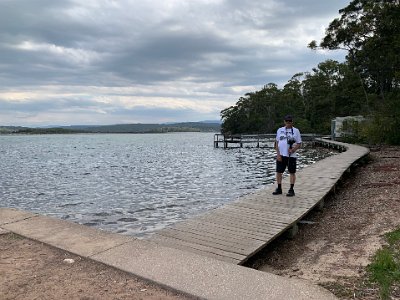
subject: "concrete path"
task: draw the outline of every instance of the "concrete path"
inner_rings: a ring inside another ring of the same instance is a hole
[[[82,225],[14,209],[0,208],[0,234],[10,231],[25,237],[45,243],[50,245],[122,270],[170,289],[203,299],[233,300],[238,299],[265,300],[274,299],[278,300],[302,299],[306,300],[315,299],[321,300],[336,299],[331,293],[322,288],[305,281],[285,278],[188,252],[162,246],[148,241],[140,240],[131,237],[110,233]]]

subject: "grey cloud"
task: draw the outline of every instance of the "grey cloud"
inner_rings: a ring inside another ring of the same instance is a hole
[[[60,19],[60,13],[74,4],[70,1],[59,1],[43,0],[37,1],[21,0],[9,1],[11,0],[1,2],[0,18],[1,34],[3,41],[5,37],[7,42],[23,40],[24,39],[35,39],[40,41],[53,40],[65,33],[65,27],[61,26],[65,23],[61,17]],[[66,39],[57,38],[61,41],[65,41]]]
[[[2,30],[14,38],[14,42],[22,42],[25,39],[31,39],[36,42],[45,42],[52,45],[97,51],[102,60],[91,62],[87,65],[72,62],[48,53],[9,49],[2,49],[0,53],[6,60],[11,68],[20,65],[21,68],[13,68],[19,77],[30,81],[33,79],[45,81],[47,77],[50,82],[63,82],[70,84],[75,80],[89,84],[99,81],[103,82],[108,78],[103,72],[116,75],[133,83],[154,80],[154,81],[172,80],[188,76],[213,78],[213,74],[219,78],[225,71],[234,76],[236,74],[248,74],[249,72],[243,72],[247,67],[262,66],[270,59],[270,54],[260,58],[266,60],[251,64],[251,59],[254,58],[251,47],[246,47],[246,40],[239,46],[231,43],[235,33],[233,32],[231,37],[222,37],[208,29],[200,28],[199,32],[191,32],[190,20],[178,15],[176,21],[173,16],[159,23],[155,22],[152,26],[143,26],[143,24],[133,24],[135,18],[123,17],[122,20],[129,23],[121,24],[116,15],[117,11],[104,12],[104,15],[94,16],[87,16],[87,23],[83,23],[82,17],[74,20],[71,15],[68,19],[65,12],[66,9],[72,10],[73,3],[68,1],[62,1],[62,5],[50,1],[35,2],[35,6],[30,1],[12,1],[17,11],[11,11],[10,2],[5,6],[9,8],[3,11],[3,15],[14,16],[14,21],[5,18],[1,25],[5,25]],[[252,1],[246,2],[228,1],[223,6],[209,5],[199,7],[211,15],[210,20],[216,22],[216,26],[226,30],[239,24],[250,29],[261,25],[270,31],[274,31],[277,36],[286,26],[279,26],[293,18],[286,18],[281,15],[282,3],[285,3],[287,7],[295,8],[297,3]],[[231,67],[220,67],[198,70],[191,66],[198,66],[205,55],[224,54],[231,58]],[[174,25],[187,26],[188,29],[179,32],[172,32],[167,29]],[[121,31],[122,26],[132,27],[131,31],[128,29]],[[275,50],[264,49],[266,54]],[[278,11],[271,12],[277,5]],[[99,12],[99,8],[94,9],[94,13]],[[287,9],[289,13],[296,9]],[[29,71],[33,78],[29,80]],[[199,21],[198,26],[201,26],[203,21]],[[199,13],[200,17],[208,17]],[[212,19],[220,16],[220,19]],[[253,69],[253,73],[259,70]]]
[[[324,1],[304,0],[300,2],[295,0],[281,0],[280,3],[285,7],[290,7],[292,12],[300,17],[311,16],[317,17],[318,16],[322,17],[323,16],[331,16],[338,13],[338,9],[346,7],[345,6],[350,3],[350,0],[328,1]]]
[[[107,108],[106,104],[92,100],[88,100],[73,98],[66,98],[59,97],[55,98],[48,98],[50,99],[31,101],[33,100],[17,101],[18,102],[0,99],[0,110],[2,113],[6,112],[10,112],[17,111],[23,113],[36,113],[46,111],[59,111],[67,109],[80,109],[103,108]]]
[[[191,121],[218,120],[220,119],[220,111],[217,109],[209,113],[200,114],[196,111],[191,109],[183,108],[176,109],[160,108],[137,107],[127,110],[118,110],[114,112],[117,115],[122,119],[127,118],[135,119],[139,123],[144,123],[148,122],[148,116],[152,119],[160,119],[160,116],[162,116],[161,122],[182,122]]]
[[[70,0],[55,1],[51,0],[1,0],[0,5],[0,78],[2,85],[12,89],[34,88],[48,85],[67,86],[102,86],[107,87],[145,85],[150,87],[171,83],[192,85],[194,90],[199,84],[221,82],[207,91],[215,97],[238,86],[261,86],[269,82],[284,84],[295,73],[309,70],[322,60],[320,56],[305,47],[310,40],[304,40],[304,46],[294,45],[292,33],[300,25],[315,24],[326,26],[337,13],[337,9],[344,7],[350,1],[285,0],[281,1],[261,0],[242,1],[234,0],[211,2],[194,1],[178,2],[164,7],[165,2],[151,2],[135,0],[115,1],[89,1],[80,3]],[[37,104],[26,104],[30,109],[39,111],[48,108],[61,109],[70,105],[78,105],[73,98],[57,99]],[[94,100],[92,104],[79,101],[82,106],[102,106]],[[154,116],[157,112],[142,110],[143,114]],[[1,102],[0,106],[12,110],[9,103]],[[187,97],[194,99],[199,97],[189,91]],[[238,96],[232,93],[232,103],[236,102]],[[317,25],[308,25],[310,31]],[[154,94],[160,96],[158,89]],[[21,104],[15,104],[21,110]]]
[[[129,77],[135,79],[139,82],[147,81],[152,78],[154,81],[171,80],[189,76],[195,76],[199,70],[194,69],[192,65],[201,63],[204,59],[204,54],[232,53],[231,55],[240,51],[229,46],[226,40],[212,34],[186,34],[166,33],[162,34],[158,33],[160,35],[142,42],[141,46],[132,45],[128,48],[124,49],[124,52],[117,56],[111,57],[107,64],[109,71],[113,71],[124,77]]]

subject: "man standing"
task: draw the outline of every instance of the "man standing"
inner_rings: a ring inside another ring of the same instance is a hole
[[[287,166],[290,176],[290,188],[285,196],[291,197],[295,195],[294,188],[296,177],[297,155],[296,151],[300,148],[302,142],[300,132],[297,128],[293,127],[293,119],[291,115],[286,115],[284,119],[285,124],[286,125],[278,129],[276,137],[275,145],[275,149],[277,153],[276,166],[276,178],[278,186],[276,190],[273,193],[273,195],[277,195],[282,194],[282,180],[283,174]]]

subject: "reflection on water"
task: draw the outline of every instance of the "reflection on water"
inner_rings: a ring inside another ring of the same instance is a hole
[[[1,171],[0,176],[0,206],[18,208],[62,218],[114,232],[133,235],[140,237],[178,221],[224,204],[273,182],[275,174],[274,151],[269,148],[247,148],[225,149],[213,147],[213,133],[180,133],[178,134],[108,134],[62,135],[0,136]],[[303,149],[299,164],[300,168],[324,157],[327,153],[312,149]]]

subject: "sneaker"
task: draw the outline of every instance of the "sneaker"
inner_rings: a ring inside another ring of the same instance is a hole
[[[271,194],[276,195],[282,194],[282,190],[278,188]]]
[[[286,195],[287,197],[291,197],[295,196],[295,193],[293,189],[289,189],[287,194]]]

